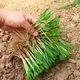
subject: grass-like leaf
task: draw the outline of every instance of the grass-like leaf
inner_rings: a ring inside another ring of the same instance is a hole
[[[80,0],[74,0],[73,3],[69,4],[66,5],[61,7],[60,9],[69,9],[75,7],[80,7]]]

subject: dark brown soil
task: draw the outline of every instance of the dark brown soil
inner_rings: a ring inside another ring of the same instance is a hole
[[[24,80],[23,73],[23,65],[21,59],[16,56],[9,51],[7,51],[9,44],[8,46],[10,38],[10,37],[9,33],[5,32],[4,31],[0,29],[0,38],[1,36],[0,41],[0,80]],[[2,33],[3,33],[3,34],[2,35]]]

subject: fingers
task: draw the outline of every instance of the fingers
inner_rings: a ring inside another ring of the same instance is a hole
[[[38,20],[37,19],[30,15],[26,15],[26,20],[31,24],[36,24],[34,23]]]
[[[35,37],[38,36],[38,32],[33,28],[31,24],[30,24],[26,21],[24,25],[23,23],[23,28],[30,34]]]
[[[32,16],[31,15],[26,15],[26,21],[30,22],[28,23],[28,27],[27,26],[25,27],[27,31],[35,37],[38,36],[38,32],[32,26],[31,24],[35,24],[36,21],[38,21]],[[30,23],[30,24],[29,23]]]

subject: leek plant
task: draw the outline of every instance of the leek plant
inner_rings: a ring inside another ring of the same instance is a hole
[[[39,34],[39,36],[38,37],[34,37],[28,34],[27,35],[26,37],[21,36],[19,32],[16,32],[17,36],[21,37],[19,38],[22,39],[23,42],[21,43],[16,44],[19,46],[15,47],[16,45],[14,47],[16,51],[16,53],[18,53],[20,58],[21,58],[23,63],[25,72],[26,80],[36,80],[37,77],[44,72],[45,72],[52,66],[54,66],[60,62],[69,58],[70,52],[72,48],[71,47],[70,43],[67,42],[61,39],[60,34],[60,23],[59,23],[60,21],[58,17],[54,17],[52,16],[52,12],[48,10],[45,10],[41,15],[39,19],[37,21],[33,26],[34,28],[38,30]],[[23,43],[24,42],[26,43]]]

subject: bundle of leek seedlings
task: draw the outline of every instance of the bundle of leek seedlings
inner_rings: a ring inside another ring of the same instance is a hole
[[[45,10],[41,15],[39,19],[37,21],[33,26],[34,28],[38,30],[39,34],[39,36],[37,37],[30,36],[28,33],[27,36],[25,38],[21,36],[20,36],[19,32],[16,31],[16,32],[20,38],[23,38],[21,39],[25,41],[22,41],[27,43],[21,43],[21,47],[19,43],[17,44],[19,44],[16,48],[18,51],[17,52],[22,60],[24,65],[25,74],[26,78],[26,80],[34,80],[41,74],[46,71],[52,66],[53,66],[62,61],[69,58],[70,51],[71,49],[71,45],[67,42],[63,41],[60,36],[60,28],[59,19],[58,17],[54,17],[52,16],[52,12],[48,10]],[[24,46],[25,44],[26,46],[22,48],[22,46]]]

